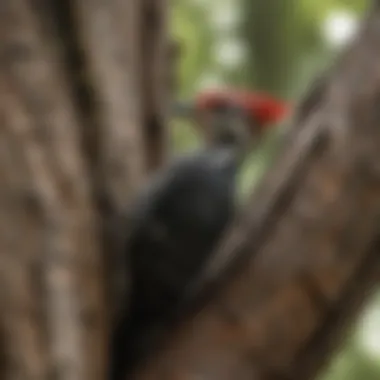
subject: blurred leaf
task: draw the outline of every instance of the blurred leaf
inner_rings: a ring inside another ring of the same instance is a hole
[[[179,91],[179,95],[187,97],[193,94],[196,88],[195,85],[200,75],[205,69],[210,62],[212,33],[206,19],[205,10],[191,1],[177,1],[172,8],[171,27],[174,38],[179,41],[181,48],[181,54],[178,73],[180,85]]]

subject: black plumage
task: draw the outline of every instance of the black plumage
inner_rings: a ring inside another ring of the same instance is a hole
[[[177,311],[187,289],[198,276],[207,259],[209,258],[233,216],[235,207],[235,182],[240,157],[233,147],[217,147],[200,152],[193,153],[178,159],[159,172],[146,184],[128,212],[128,224],[130,228],[123,250],[128,256],[128,263],[131,280],[131,287],[128,311],[119,321],[111,341],[111,371],[110,380],[122,380],[125,372],[131,371],[149,349],[154,326],[164,326]]]

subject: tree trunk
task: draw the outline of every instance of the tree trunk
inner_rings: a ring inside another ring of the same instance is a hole
[[[247,59],[245,73],[246,85],[264,91],[268,91],[281,97],[288,97],[289,90],[293,75],[293,70],[297,61],[299,53],[297,49],[300,44],[298,38],[299,28],[299,22],[296,10],[299,2],[292,0],[282,1],[274,0],[244,0],[242,5],[244,10],[242,28],[242,39],[246,43]]]
[[[167,4],[167,0],[143,0],[140,5],[141,12],[140,31],[141,35],[140,46],[140,64],[141,62],[140,74],[142,93],[142,97],[144,105],[143,112],[144,137],[147,160],[147,167],[149,171],[154,170],[163,165],[167,157],[169,136],[166,132],[165,127],[167,123],[169,81],[171,73],[168,71],[172,68],[171,61],[171,46],[165,37],[167,30]]]
[[[164,66],[165,26],[164,14],[165,4],[140,0],[95,2],[87,0],[76,0],[69,2],[51,2],[43,0],[3,0],[0,7],[0,108],[1,132],[0,247],[0,292],[1,302],[0,325],[0,377],[7,380],[24,379],[103,379],[106,373],[107,357],[107,332],[112,302],[106,302],[105,292],[109,292],[104,264],[112,262],[116,245],[109,231],[109,222],[124,208],[144,177],[147,163],[156,166],[162,162],[165,137],[163,118],[166,110],[161,71]],[[154,51],[143,43],[142,31],[148,23],[154,37]],[[152,24],[152,13],[144,14],[147,3],[156,13]],[[142,80],[148,76],[151,83],[149,89],[142,86]],[[147,151],[144,138],[155,153]],[[153,117],[156,126],[153,132],[150,121]],[[143,65],[148,50],[151,57]]]

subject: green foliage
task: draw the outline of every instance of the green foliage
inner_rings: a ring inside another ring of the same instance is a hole
[[[321,376],[318,380],[356,380],[360,379],[367,380],[375,380],[379,379],[380,373],[380,368],[379,363],[374,360],[361,350],[358,343],[355,339],[351,339],[347,343],[344,350],[337,355],[332,362],[326,373]]]
[[[196,90],[196,83],[204,68],[208,66],[211,60],[211,49],[213,37],[210,26],[207,22],[206,13],[204,9],[191,1],[176,1],[171,10],[171,27],[174,38],[180,42],[181,52],[178,73],[178,78],[180,83],[179,94],[181,97],[192,95]]]
[[[179,152],[192,150],[197,148],[200,144],[199,137],[195,131],[191,123],[179,120],[172,120],[170,124],[171,138],[173,142],[175,152]]]
[[[246,159],[239,176],[239,197],[242,202],[246,201],[247,197],[252,193],[255,187],[259,182],[261,178],[269,167],[271,161],[275,156],[278,150],[278,146],[281,130],[280,127],[278,129],[274,129],[265,136],[259,146]]]

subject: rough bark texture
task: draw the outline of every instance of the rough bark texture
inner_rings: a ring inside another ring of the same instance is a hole
[[[165,129],[167,123],[168,103],[168,85],[171,68],[171,47],[165,38],[167,31],[167,9],[168,5],[166,0],[141,0],[139,5],[140,11],[140,63],[141,61],[140,75],[142,95],[144,102],[143,114],[144,137],[147,161],[147,169],[150,171],[154,170],[163,165],[167,158],[168,146],[168,135]]]
[[[0,298],[0,377],[5,380],[28,379],[96,380],[105,378],[107,360],[107,333],[111,300],[106,303],[104,262],[109,262],[117,246],[107,227],[120,210],[124,207],[146,174],[143,138],[144,114],[153,101],[145,99],[142,86],[141,43],[141,1],[108,0],[104,2],[81,0],[68,2],[40,0],[3,0],[0,6]],[[161,25],[150,29],[160,28],[155,40],[155,46],[165,44]],[[145,63],[143,69],[151,72],[161,58],[157,57],[154,62]],[[165,130],[161,128],[154,138],[161,141]],[[164,6],[161,2],[156,8],[157,12]],[[164,17],[161,10],[157,18]],[[164,93],[159,100],[165,102]]]
[[[297,124],[288,131],[283,147],[270,171],[253,196],[246,211],[239,217],[210,264],[195,291],[206,285],[211,289],[202,307],[196,307],[187,319],[169,333],[166,344],[134,378],[139,379],[257,379],[312,379],[344,335],[349,322],[353,320],[380,275],[379,238],[380,196],[380,69],[380,1],[376,1],[371,13],[357,39],[320,86],[315,87],[300,111]]]
[[[99,240],[96,235],[97,223],[92,204],[84,160],[81,156],[78,135],[79,130],[70,96],[60,63],[60,57],[53,35],[47,33],[37,14],[27,1],[3,1],[1,15],[1,67],[2,165],[1,250],[3,263],[1,267],[3,284],[1,291],[6,303],[1,309],[7,359],[5,378],[29,378],[42,379],[53,374],[63,379],[99,378],[104,370],[104,314],[102,293],[100,287]],[[89,365],[95,359],[97,366]]]

